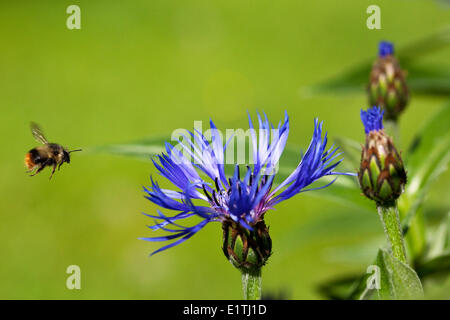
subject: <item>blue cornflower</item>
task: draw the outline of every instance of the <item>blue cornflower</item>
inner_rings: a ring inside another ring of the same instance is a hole
[[[383,58],[384,57],[388,55],[393,55],[394,51],[394,47],[393,43],[386,41],[381,41],[379,44],[379,57]]]
[[[259,138],[249,115],[250,141],[252,148],[253,164],[242,170],[237,164],[234,168],[234,174],[228,179],[225,173],[224,156],[228,143],[224,143],[222,136],[212,121],[210,120],[211,142],[198,130],[189,133],[191,137],[184,136],[178,142],[178,148],[166,142],[166,152],[158,156],[158,161],[152,161],[161,175],[168,179],[178,190],[161,189],[157,182],[151,179],[151,186],[144,189],[147,198],[157,205],[174,213],[170,215],[163,214],[159,209],[157,215],[145,214],[158,221],[148,228],[168,232],[165,236],[140,238],[149,241],[175,241],[153,252],[153,254],[177,245],[187,240],[211,222],[217,221],[223,224],[225,243],[230,235],[233,239],[233,247],[237,242],[236,237],[252,234],[256,241],[242,240],[242,254],[251,256],[251,249],[260,254],[259,249],[251,247],[255,243],[265,243],[267,254],[270,255],[271,241],[263,220],[263,215],[277,204],[301,192],[325,188],[333,183],[336,179],[326,185],[311,189],[304,189],[323,176],[347,174],[333,171],[343,159],[337,160],[340,155],[333,146],[327,150],[327,133],[322,137],[322,123],[316,119],[311,143],[294,171],[282,182],[276,188],[272,188],[277,169],[278,162],[284,150],[289,132],[289,119],[286,112],[284,121],[279,123],[277,129],[270,124],[265,114],[263,119],[258,113]],[[192,217],[200,218],[200,222],[192,226],[180,225],[179,220],[186,220]],[[224,244],[224,254],[232,260],[226,252],[231,250]],[[257,260],[264,263],[264,257],[257,256]],[[232,251],[234,259],[239,259]],[[230,226],[234,231],[228,232]]]

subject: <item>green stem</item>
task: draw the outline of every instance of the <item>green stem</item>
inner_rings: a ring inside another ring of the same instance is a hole
[[[391,136],[394,142],[397,147],[400,147],[401,143],[400,138],[400,129],[397,122],[395,121],[390,120],[386,120],[384,124],[385,129],[387,133],[387,134]]]
[[[262,287],[261,282],[262,284],[261,277],[261,269],[259,269],[254,272],[250,273],[244,272],[242,272],[242,285],[244,297],[245,300],[260,300],[261,298],[261,289]]]
[[[407,263],[404,243],[397,205],[396,203],[395,205],[387,207],[381,206],[377,206],[378,212],[384,228],[385,233],[388,239],[394,257],[406,264]]]

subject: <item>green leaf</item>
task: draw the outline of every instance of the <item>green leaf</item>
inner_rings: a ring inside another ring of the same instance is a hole
[[[358,275],[347,275],[349,276],[344,276],[334,279],[330,280],[319,285],[318,290],[323,296],[329,299],[338,300],[347,300],[356,282],[360,280],[361,277]]]
[[[406,194],[410,196],[414,195],[420,191],[427,188],[431,182],[447,169],[447,165],[450,158],[450,131],[448,130],[450,121],[450,105],[446,105],[433,115],[433,116],[416,136],[409,150],[405,159],[406,165],[408,172],[409,181],[406,187]]]
[[[304,194],[305,196],[321,198],[326,198],[354,208],[359,210],[363,210],[367,212],[373,212],[376,210],[374,202],[367,199],[362,193],[356,182],[357,178],[355,177],[343,176],[339,176],[335,182],[329,187],[316,191],[308,192]],[[323,185],[335,178],[325,177],[320,180],[320,184]],[[312,187],[316,186],[319,182],[315,182]]]
[[[380,287],[377,291],[379,299],[418,299],[423,298],[423,289],[419,278],[414,270],[404,263],[392,256],[389,252],[384,249],[380,249],[377,258],[377,265],[380,269]]]
[[[398,204],[404,233],[409,244],[409,255],[411,259],[415,260],[421,257],[426,246],[425,241],[424,222],[423,215],[420,211],[428,190],[434,180],[447,169],[448,162],[450,159],[450,132],[447,125],[450,121],[450,105],[445,105],[429,119],[423,128],[419,131],[414,139],[412,144],[404,158],[408,175],[408,182],[406,185],[405,191],[399,199]]]
[[[430,244],[430,248],[425,262],[418,261],[417,270],[416,268],[417,273],[421,279],[426,280],[430,276],[445,274],[450,273],[450,212],[444,216],[441,223],[435,232],[432,232],[434,236]],[[354,290],[347,296],[343,296],[342,299],[361,299],[361,296],[365,293],[369,293],[370,296],[371,291],[366,291],[366,282],[369,275],[365,274],[359,276],[359,280],[352,285],[348,284]],[[324,285],[324,292],[328,290],[328,292],[337,292],[333,287],[333,283],[332,281],[329,288]],[[339,291],[342,292],[342,287]]]
[[[422,278],[438,274],[444,274],[448,275],[450,271],[450,249],[442,254],[418,266],[417,271],[418,275]]]
[[[450,251],[450,213],[448,213],[442,220],[436,231],[432,233],[433,237],[430,243],[430,247],[427,254],[428,259],[434,258],[440,255],[449,248]]]
[[[166,137],[154,137],[133,142],[129,143],[121,144],[115,144],[95,147],[88,150],[91,152],[100,153],[107,153],[130,157],[142,160],[146,160],[150,161],[152,156],[159,154],[164,151],[165,142],[168,141]]]
[[[417,61],[423,56],[446,48],[450,43],[450,28],[446,28],[423,39],[418,40],[396,51],[396,56],[400,62],[402,68],[408,71],[407,83],[411,91],[431,95],[442,95],[446,96],[450,95],[450,73],[448,69],[440,67],[429,66],[425,68],[417,65]],[[331,79],[329,79],[312,87],[309,91],[320,93],[321,92],[363,92],[369,80],[369,76],[373,61],[373,57],[371,59],[351,67],[349,71],[346,71]]]
[[[408,70],[407,85],[413,92],[418,93],[432,95],[439,95],[446,96],[450,95],[450,72],[446,69],[439,69],[433,66],[427,66],[427,68],[412,65],[410,66],[407,65],[404,69]]]
[[[335,138],[335,144],[340,147],[340,149],[343,153],[344,160],[341,165],[339,165],[340,168],[344,168],[349,171],[355,172],[359,170],[361,158],[361,152],[362,150],[361,143],[351,139],[342,137]]]
[[[406,185],[405,191],[399,199],[398,204],[402,219],[403,229],[407,230],[410,226],[417,211],[420,207],[432,182],[439,177],[442,173],[446,171],[448,163],[450,159],[450,132],[447,125],[450,121],[450,105],[445,105],[437,112],[432,117],[423,128],[416,136],[405,158],[405,161],[408,174],[408,182]]]

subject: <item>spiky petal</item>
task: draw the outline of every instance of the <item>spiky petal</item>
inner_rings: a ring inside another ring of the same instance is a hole
[[[258,113],[259,137],[249,116],[250,135],[253,153],[253,167],[249,165],[243,170],[236,164],[232,177],[226,179],[224,165],[224,153],[228,145],[223,140],[214,123],[210,120],[211,142],[199,131],[191,132],[178,141],[177,147],[167,143],[166,152],[159,156],[154,164],[159,173],[170,181],[178,190],[162,189],[152,178],[150,187],[144,188],[147,199],[162,208],[174,212],[169,216],[158,210],[158,215],[147,215],[155,220],[155,224],[148,227],[153,230],[161,230],[169,234],[165,236],[141,238],[148,241],[175,241],[154,252],[159,252],[184,242],[203,228],[210,222],[217,221],[223,223],[224,235],[224,254],[242,269],[265,263],[271,250],[270,237],[264,222],[264,214],[280,202],[288,199],[301,192],[327,187],[334,182],[312,189],[305,189],[311,184],[324,176],[346,174],[333,171],[340,162],[338,148],[326,148],[327,137],[321,133],[323,124],[315,120],[314,133],[309,147],[292,174],[273,191],[272,187],[279,160],[285,147],[289,131],[289,118],[286,114],[283,122],[276,127],[269,123],[266,114],[262,118]],[[197,218],[197,222],[192,226],[181,225],[179,221],[186,221]]]

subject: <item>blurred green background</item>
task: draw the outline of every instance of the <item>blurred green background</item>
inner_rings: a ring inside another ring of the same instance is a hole
[[[152,235],[145,225],[152,222],[140,212],[154,213],[157,208],[143,197],[142,187],[156,171],[150,161],[88,152],[90,147],[127,142],[153,136],[169,136],[177,128],[192,128],[194,120],[214,120],[219,128],[247,128],[246,111],[265,110],[272,122],[278,122],[286,109],[291,119],[291,130],[288,144],[306,148],[311,136],[314,116],[324,121],[330,137],[346,136],[362,142],[364,136],[358,109],[366,107],[365,91],[355,94],[312,94],[305,88],[335,75],[361,61],[375,58],[379,40],[391,40],[399,47],[439,30],[450,21],[449,4],[437,1],[376,1],[381,8],[382,30],[368,30],[366,9],[373,1],[169,1],[2,1],[0,5],[0,94],[2,151],[0,161],[0,252],[0,299],[241,299],[240,275],[225,259],[221,251],[221,225],[211,224],[184,244],[149,258],[148,254],[158,248],[160,244],[141,241],[137,237]],[[317,289],[320,283],[341,275],[364,271],[383,242],[382,228],[375,212],[365,212],[305,193],[281,204],[267,215],[275,252],[263,272],[263,293],[294,299],[324,298]],[[31,179],[25,172],[23,158],[26,152],[37,145],[29,131],[29,120],[40,123],[49,139],[72,148],[85,148],[86,152],[73,154],[71,165],[66,165],[49,181],[49,169]],[[445,103],[445,98],[421,95],[413,93],[411,102],[401,121],[402,142],[406,146],[428,117]],[[434,208],[449,207],[450,175],[447,171],[436,183],[425,206],[425,212],[433,212]],[[81,290],[67,290],[65,269],[72,264],[81,266]],[[81,7],[82,30],[68,30],[66,9],[72,3]],[[423,58],[421,62],[450,69],[450,52],[448,48]]]

